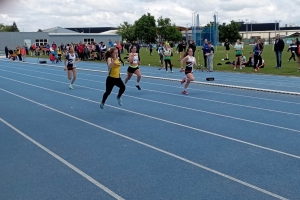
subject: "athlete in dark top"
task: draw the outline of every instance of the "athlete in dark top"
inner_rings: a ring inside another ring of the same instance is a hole
[[[226,60],[230,59],[228,57],[228,51],[230,50],[230,46],[233,47],[228,40],[229,39],[225,39],[224,45],[226,50]]]
[[[181,41],[180,41],[178,45],[176,50],[179,52],[180,60],[182,59],[183,45]]]

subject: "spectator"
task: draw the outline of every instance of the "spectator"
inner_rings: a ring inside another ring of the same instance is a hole
[[[204,43],[202,46],[203,53],[204,63],[204,67],[207,68],[207,58],[206,53],[209,53],[210,48],[209,47],[207,43],[207,38],[206,40],[205,38]]]
[[[295,40],[293,40],[288,49],[287,52],[291,51],[291,56],[288,60],[289,63],[292,58],[293,58],[296,63],[296,58],[295,58],[297,50],[297,46],[295,42]]]
[[[206,51],[208,52],[204,55],[207,57],[207,62],[208,72],[213,72],[213,62],[214,52],[214,48],[212,47],[212,43],[210,42],[207,43],[209,47],[210,48]]]
[[[253,49],[254,55],[254,68],[257,68],[258,67],[258,63],[261,62],[262,58],[261,59],[262,47],[260,39],[258,39],[256,44],[255,45]]]
[[[24,63],[25,61],[27,52],[26,51],[25,47],[23,46],[21,50],[20,51],[22,58],[21,58]]]
[[[109,39],[108,48],[110,48],[114,46],[114,43],[110,40],[112,39]]]
[[[274,51],[276,55],[276,60],[277,64],[276,68],[281,68],[282,62],[282,52],[284,49],[285,44],[283,40],[281,39],[279,33],[278,35],[277,33],[275,42],[274,47]]]

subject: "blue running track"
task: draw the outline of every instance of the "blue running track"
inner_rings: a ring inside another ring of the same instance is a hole
[[[78,64],[78,75],[73,90],[68,89],[69,81],[61,63],[41,65],[34,59],[28,58],[28,62],[12,62],[0,58],[0,179],[0,199],[10,200],[21,199],[104,199],[152,200],[247,199],[300,199],[300,96],[280,94],[197,84],[191,84],[188,89],[189,95],[181,94],[183,86],[178,82],[184,75],[177,70],[170,74],[153,67],[141,67],[142,74],[146,76],[175,79],[176,81],[148,78],[142,78],[140,92],[135,86],[135,76],[129,81],[122,99],[124,105],[120,107],[115,99],[119,88],[114,88],[103,110],[98,107],[104,93],[107,68],[104,63],[82,62]],[[300,79],[290,77],[233,73],[211,72],[194,72],[196,81],[205,82],[205,77],[215,77],[214,83],[300,93]],[[127,67],[123,66],[122,71],[125,75]]]

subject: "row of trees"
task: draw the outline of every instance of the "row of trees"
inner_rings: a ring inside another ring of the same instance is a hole
[[[178,41],[182,40],[182,34],[175,24],[172,24],[170,18],[164,18],[160,17],[156,21],[154,15],[153,17],[150,13],[146,13],[140,18],[132,24],[125,22],[118,27],[117,33],[121,35],[123,40],[133,41],[140,40],[146,43],[152,43],[159,39],[159,41]],[[240,25],[238,22],[232,21],[228,24],[224,23],[223,24],[219,24],[218,28],[219,32],[219,41],[223,41],[227,38],[229,42],[234,42],[238,39],[242,38],[239,33],[239,29]],[[207,24],[206,27],[214,26],[212,21],[211,23]]]
[[[150,13],[146,13],[148,14],[145,14],[140,18],[132,24],[125,22],[118,27],[118,29],[117,33],[121,35],[123,39],[123,40],[134,41],[136,40],[140,40],[146,43],[151,43],[156,42],[157,38],[161,41],[178,41],[182,40],[182,35],[181,33],[176,26],[176,25],[171,23],[171,19],[167,18],[164,18],[160,17],[156,21],[154,15],[153,17]]]
[[[0,24],[0,32],[19,32],[19,30],[15,22],[14,21],[12,25],[5,25],[1,23]]]
[[[242,37],[239,32],[240,25],[239,23],[232,20],[229,24],[223,23],[224,24],[219,24],[218,28],[219,34],[219,41],[220,41],[224,42],[226,38],[228,41],[232,43],[235,42],[236,42],[237,39],[242,39]],[[214,24],[215,23],[211,22],[204,27],[207,27],[214,26]]]

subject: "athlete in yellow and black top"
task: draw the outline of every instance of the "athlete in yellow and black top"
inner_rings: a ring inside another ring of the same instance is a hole
[[[132,52],[129,54],[129,58],[130,66],[128,68],[127,72],[127,76],[125,80],[125,85],[129,81],[133,74],[133,73],[137,75],[137,79],[136,86],[138,89],[139,90],[141,90],[141,86],[140,88],[139,83],[141,79],[141,73],[139,67],[138,67],[140,63],[139,56],[139,55],[140,54],[136,53],[137,49],[135,45],[133,45],[130,51]]]
[[[103,109],[104,107],[105,102],[107,98],[110,94],[114,86],[116,86],[120,88],[119,91],[117,98],[119,105],[122,106],[122,104],[121,97],[125,90],[125,85],[122,80],[120,76],[121,62],[119,61],[118,54],[118,49],[114,48],[110,48],[105,54],[105,59],[106,59],[109,71],[109,74],[106,80],[106,91],[103,95],[102,101],[100,105],[100,108]]]

